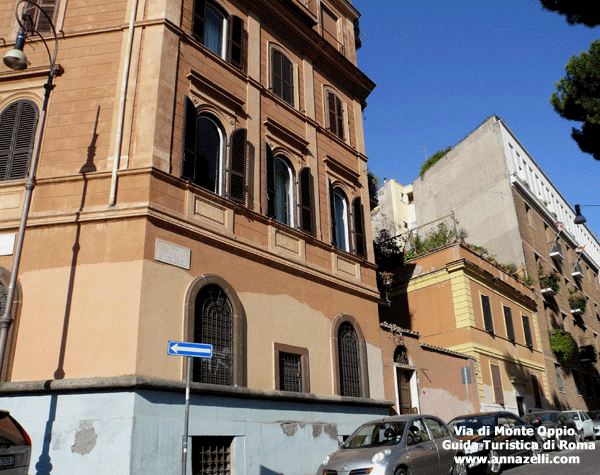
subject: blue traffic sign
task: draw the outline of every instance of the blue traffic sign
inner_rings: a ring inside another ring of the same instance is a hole
[[[168,355],[185,356],[207,358],[212,358],[213,345],[209,344],[187,342],[169,341],[168,346]]]

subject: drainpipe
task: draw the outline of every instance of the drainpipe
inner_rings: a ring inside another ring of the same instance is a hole
[[[122,147],[123,134],[125,114],[127,89],[133,44],[134,34],[134,24],[136,19],[138,4],[139,0],[134,0],[129,26],[129,31],[127,43],[127,48],[125,60],[125,68],[123,74],[123,79],[121,89],[121,94],[119,108],[119,115],[113,165],[109,203],[109,207],[115,206],[116,202],[117,180],[117,176],[120,163],[120,158]]]

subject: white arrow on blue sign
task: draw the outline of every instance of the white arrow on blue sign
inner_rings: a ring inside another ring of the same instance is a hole
[[[213,345],[209,344],[187,342],[169,341],[168,346],[168,355],[185,356],[207,358],[212,358]]]

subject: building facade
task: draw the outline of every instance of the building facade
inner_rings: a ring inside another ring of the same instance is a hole
[[[381,312],[384,319],[397,325],[418,332],[420,343],[425,349],[442,348],[469,358],[458,367],[448,362],[443,365],[446,384],[435,384],[428,373],[427,377],[439,401],[447,400],[454,416],[471,412],[501,410],[506,409],[522,415],[532,410],[547,407],[546,395],[548,391],[541,336],[536,316],[536,306],[532,289],[463,244],[454,243],[407,261],[396,273],[393,286],[389,291],[390,307]],[[471,386],[467,387],[461,371],[463,367],[469,368]],[[418,367],[429,368],[433,362],[424,360]],[[466,393],[470,395],[465,402]]]
[[[416,215],[419,225],[453,212],[461,227],[467,230],[469,242],[483,247],[500,262],[517,268],[521,275],[529,277],[537,307],[538,322],[549,385],[548,404],[558,408],[573,408],[594,409],[600,406],[600,373],[596,355],[600,346],[600,283],[598,277],[600,266],[600,244],[588,226],[574,224],[576,213],[503,121],[492,115],[455,146],[422,176],[413,182]],[[576,346],[568,357],[556,349],[555,337],[565,331]],[[554,289],[547,290],[552,280]]]
[[[63,70],[51,95],[18,281],[18,291],[0,388],[1,405],[20,419],[33,440],[32,465],[41,473],[170,473],[180,469],[186,365],[182,357],[167,355],[168,340],[212,343],[213,358],[195,360],[191,368],[190,449],[186,462],[190,474],[200,469],[204,457],[219,457],[223,474],[310,473],[359,423],[388,412],[392,402],[385,400],[371,228],[364,215],[369,202],[361,109],[374,85],[357,67],[355,27],[359,14],[348,1],[245,0],[184,0],[108,2],[59,1],[42,4],[58,31],[58,62]],[[25,45],[31,68],[19,72],[3,69],[0,73],[0,134],[11,143],[0,154],[5,173],[0,185],[0,283],[6,288],[15,251],[14,246],[48,67],[43,45],[32,36]],[[8,50],[18,31],[13,2],[3,1],[0,27]],[[42,16],[30,20],[43,35],[50,31]]]

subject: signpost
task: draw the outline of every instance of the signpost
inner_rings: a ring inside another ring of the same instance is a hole
[[[187,342],[169,341],[168,346],[168,355],[181,356],[185,356],[187,359],[186,385],[185,402],[184,432],[182,450],[182,475],[186,475],[187,462],[188,442],[189,412],[190,393],[191,371],[191,358],[195,357],[208,358],[212,358],[213,347],[209,344]]]
[[[468,367],[461,367],[462,382],[466,387],[467,403],[468,407],[468,411],[469,415],[471,413],[471,409],[469,397],[469,385],[471,382],[471,371],[470,367],[466,366]]]

